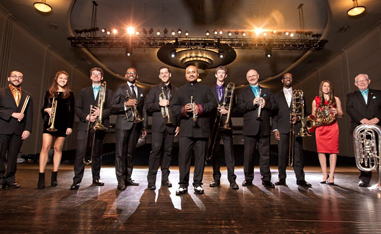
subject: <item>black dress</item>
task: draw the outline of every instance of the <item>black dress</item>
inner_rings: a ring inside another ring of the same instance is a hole
[[[66,132],[67,128],[73,128],[74,116],[74,109],[75,101],[73,92],[70,92],[70,96],[63,100],[63,93],[58,91],[58,96],[54,99],[57,100],[57,106],[55,118],[54,127],[58,131],[52,132],[45,130],[51,126],[48,125],[49,119],[49,115],[43,110],[52,107],[52,98],[50,98],[50,94],[47,90],[44,100],[44,104],[41,111],[42,113],[42,117],[44,121],[43,133],[47,133],[53,136],[66,136]]]

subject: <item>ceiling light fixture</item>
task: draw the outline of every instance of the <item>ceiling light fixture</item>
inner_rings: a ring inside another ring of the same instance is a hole
[[[34,8],[41,12],[47,13],[52,11],[52,7],[46,3],[46,0],[42,0],[41,2],[36,2],[33,4]]]
[[[350,16],[357,16],[363,13],[364,11],[365,13],[366,8],[363,6],[358,6],[358,2],[357,0],[353,0],[353,7],[348,10],[347,13]]]

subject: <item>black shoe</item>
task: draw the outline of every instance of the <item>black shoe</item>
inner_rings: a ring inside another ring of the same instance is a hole
[[[333,186],[331,185],[335,185],[334,182],[328,182],[327,184]]]
[[[220,186],[220,181],[212,181],[209,186],[212,187],[216,187]]]
[[[117,189],[119,190],[123,190],[122,191],[126,189],[126,186],[124,182],[120,182],[122,183],[118,183]]]
[[[73,183],[70,188],[70,190],[78,190],[80,186],[80,182],[73,181]]]
[[[45,173],[39,173],[38,185],[38,189],[43,189],[45,186]]]
[[[154,185],[148,185],[148,189],[151,190],[156,190],[156,186]]]
[[[172,183],[169,181],[163,181],[162,184],[162,186],[168,187],[172,187]]]
[[[275,188],[275,185],[270,181],[262,181],[262,185],[268,188]]]
[[[102,181],[98,180],[93,180],[93,185],[98,186],[104,186],[104,183]]]
[[[230,182],[230,188],[234,190],[238,190],[239,188],[239,187],[236,182],[232,182],[231,184]]]
[[[299,180],[301,181],[297,181],[297,185],[310,188],[312,187],[312,185],[304,180]]]
[[[358,184],[358,186],[363,187],[370,187],[370,184],[366,182],[362,181],[361,180]]]
[[[20,184],[19,184],[15,182],[10,182],[12,183],[7,182],[6,185],[8,187],[16,188],[20,188]]]
[[[138,183],[133,180],[128,180],[126,183],[127,186],[139,186],[139,183]]]
[[[245,180],[244,182],[243,180],[242,186],[245,186],[243,187],[247,186],[252,185],[252,181],[250,180]]]
[[[320,184],[328,184],[328,182],[327,182],[329,178],[329,174],[327,174],[327,177],[325,181],[321,181]]]
[[[184,187],[180,187],[180,188],[176,190],[176,195],[181,195],[187,193],[187,187],[183,188]]]
[[[201,185],[198,186],[194,188],[195,193],[200,194],[204,194],[204,190]]]
[[[285,187],[286,183],[285,179],[279,179],[279,181],[275,183],[275,185],[280,186],[280,185],[284,185]]]
[[[51,179],[51,185],[52,187],[56,187],[58,185],[57,178],[57,172],[52,172]]]

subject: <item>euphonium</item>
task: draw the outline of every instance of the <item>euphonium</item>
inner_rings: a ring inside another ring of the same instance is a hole
[[[102,119],[104,107],[104,105],[106,98],[106,90],[107,92],[106,85],[106,81],[104,81],[101,85],[99,92],[98,99],[98,103],[97,105],[100,111],[98,116],[95,122],[94,129],[95,130],[104,130],[106,129],[104,125],[102,123]]]
[[[142,122],[144,119],[141,118],[138,111],[136,106],[132,106],[132,107],[127,106],[126,109],[125,113],[126,115],[127,121],[137,123]],[[127,102],[130,98],[129,90],[128,89],[126,90],[127,94],[124,99],[124,102]],[[129,114],[130,112],[130,118],[129,116],[128,112]],[[134,97],[132,98],[136,98],[138,97]]]
[[[316,115],[309,115],[307,118],[306,126],[308,131],[311,133],[313,133],[317,127],[325,125],[329,125],[333,123],[336,119],[336,114],[332,113],[331,108],[333,108],[335,107],[331,104],[327,104],[329,105],[325,105],[322,107],[318,107],[316,111]]]
[[[380,145],[381,130],[379,126],[375,125],[360,125],[355,128],[353,134],[354,146],[354,150],[356,162],[357,167],[362,171],[371,172],[369,171],[377,170],[378,166],[378,175],[379,179],[378,183],[378,187],[380,190],[381,182],[381,166],[380,157],[381,143]]]
[[[49,117],[49,123],[48,121],[49,128],[45,129],[48,131],[52,132],[56,132],[57,130],[54,126],[56,114],[57,104],[57,99],[56,101],[54,97],[53,96],[51,110],[51,115]]]
[[[169,109],[168,106],[164,106],[166,107],[161,107],[161,111],[163,118],[167,118],[167,120],[166,124],[168,125],[172,125],[172,123],[170,119]],[[162,86],[162,91],[159,95],[159,103],[162,100],[168,100],[167,96],[164,91],[164,89]]]
[[[197,120],[197,115],[195,109],[195,105],[194,101],[193,96],[191,96],[191,100],[190,104],[191,102],[192,116],[192,120],[196,122]]]

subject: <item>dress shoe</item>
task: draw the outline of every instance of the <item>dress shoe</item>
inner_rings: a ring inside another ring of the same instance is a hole
[[[45,173],[39,173],[38,185],[38,189],[43,189],[45,186]]]
[[[12,183],[8,182],[5,184],[9,187],[16,188],[20,188],[20,184],[19,184],[15,182],[10,182]]]
[[[278,186],[282,185],[286,185],[286,183],[285,179],[279,179],[279,181],[274,184]]]
[[[268,188],[275,188],[275,185],[270,181],[262,181],[262,185]]]
[[[220,186],[220,181],[212,181],[209,186],[212,187],[216,187]]]
[[[148,189],[151,190],[156,190],[156,186],[154,185],[148,185]]]
[[[124,182],[119,182],[117,188],[118,190],[122,190],[122,191],[126,189],[126,186]]]
[[[358,184],[358,186],[363,187],[370,187],[370,184],[363,181],[360,181]]]
[[[73,183],[70,188],[70,190],[78,190],[80,186],[80,182],[74,181],[73,182]]]
[[[310,188],[312,187],[312,185],[304,180],[299,180],[301,181],[297,181],[297,185]]]
[[[230,182],[230,188],[234,190],[238,190],[239,188],[239,187],[236,182],[232,182],[231,184]]]
[[[194,188],[195,193],[200,194],[204,194],[204,189],[200,186],[198,186]]]
[[[169,181],[163,181],[162,184],[162,186],[168,187],[172,187],[172,183]]]
[[[98,180],[93,180],[93,185],[98,186],[104,186],[104,183],[102,181]]]
[[[57,178],[57,172],[52,172],[51,179],[51,185],[52,187],[56,187],[58,185]]]
[[[252,185],[252,181],[250,180],[245,180],[244,182],[243,180],[242,186],[245,186],[243,187],[247,186]]]
[[[180,188],[176,190],[176,195],[181,195],[187,193],[187,187],[183,188],[184,187],[178,187]]]
[[[327,184],[327,182],[329,178],[329,174],[327,174],[327,176],[326,180],[321,181],[320,184]]]
[[[128,180],[126,183],[127,186],[139,186],[139,183],[138,183],[133,180]]]

